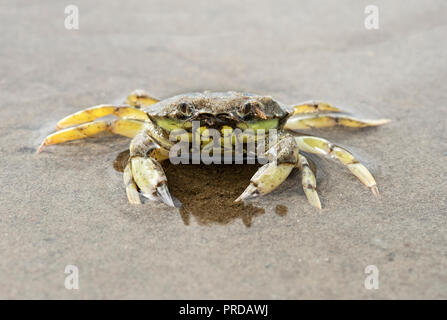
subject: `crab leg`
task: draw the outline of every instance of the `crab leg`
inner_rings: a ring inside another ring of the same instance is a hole
[[[336,126],[338,125],[346,127],[362,128],[366,127],[383,125],[391,121],[387,119],[371,120],[362,120],[358,119],[348,116],[344,115],[328,114],[317,114],[315,115],[294,115],[288,119],[285,124],[284,128],[290,130],[299,130],[313,128],[324,128]]]
[[[148,119],[148,118],[145,112],[136,108],[127,106],[100,105],[85,109],[70,115],[64,118],[57,123],[57,130],[61,129],[79,124],[91,122],[98,118],[113,114],[118,117],[124,119],[131,119],[144,121]]]
[[[293,169],[299,162],[298,153],[298,148],[293,138],[289,136],[287,136],[281,140],[267,152],[271,161],[258,169],[258,170],[253,176],[249,185],[246,189],[235,201],[236,202],[261,195],[264,195],[276,189],[288,176]]]
[[[291,114],[306,114],[310,113],[331,112],[341,112],[341,110],[325,102],[309,101],[305,102],[303,102],[297,105],[293,106],[293,113]]]
[[[132,138],[137,135],[142,128],[144,123],[140,121],[132,120],[120,120],[111,121],[100,121],[87,123],[71,128],[61,130],[47,136],[38,149],[37,153],[40,153],[46,146],[74,140],[82,139],[93,136],[101,132],[108,131],[117,134]]]
[[[134,107],[141,108],[139,107],[149,106],[155,103],[159,102],[159,100],[152,97],[145,91],[140,89],[136,89],[138,90],[135,90],[129,94],[126,100],[126,103]]]
[[[374,178],[365,166],[358,161],[351,153],[341,147],[337,146],[322,138],[311,136],[297,136],[295,140],[300,150],[306,152],[327,156],[331,158],[339,160],[342,163],[365,185],[370,188],[372,192],[375,196],[380,195]]]
[[[321,209],[321,203],[318,194],[316,190],[316,180],[315,175],[311,168],[307,158],[300,154],[299,155],[299,161],[298,166],[301,172],[302,178],[302,183],[303,189],[308,200],[311,205],[317,208]]]

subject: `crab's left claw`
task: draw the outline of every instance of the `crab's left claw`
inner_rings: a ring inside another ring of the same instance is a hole
[[[298,148],[292,136],[285,136],[275,145],[268,150],[266,154],[271,161],[258,169],[251,179],[250,184],[246,189],[235,201],[236,202],[261,195],[269,193],[278,187],[288,176],[298,162]]]
[[[250,185],[246,189],[234,202],[237,202],[251,198],[269,193],[278,187],[288,176],[294,167],[294,164],[288,163],[278,164],[274,162],[270,162],[258,169],[258,170],[252,178]]]
[[[248,199],[253,198],[259,195],[260,194],[256,186],[251,182],[247,188],[244,191],[234,202],[239,202]]]

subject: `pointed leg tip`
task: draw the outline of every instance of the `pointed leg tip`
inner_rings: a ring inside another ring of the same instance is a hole
[[[318,197],[314,199],[308,199],[309,203],[315,208],[319,209],[320,211],[322,208],[321,203]]]
[[[39,147],[36,152],[35,154],[40,154],[46,146],[46,145],[44,141]]]
[[[389,119],[382,119],[374,121],[373,126],[379,126],[387,124],[391,122],[393,120]]]
[[[310,192],[306,190],[305,189],[305,193],[308,201],[310,205],[318,209],[322,209],[321,203],[319,198],[315,191],[314,192]]]
[[[319,210],[323,209],[322,208],[321,203],[310,203],[311,206]]]
[[[130,191],[129,190],[127,194],[128,198],[128,202],[132,205],[137,205],[142,204],[141,199],[138,192],[139,191],[135,191],[135,193]]]
[[[134,199],[129,199],[129,203],[132,205],[138,205],[142,204],[141,200],[139,198],[138,200]]]
[[[380,194],[377,186],[375,185],[376,186],[372,186],[371,189],[372,192],[375,197],[378,198],[380,197]]]

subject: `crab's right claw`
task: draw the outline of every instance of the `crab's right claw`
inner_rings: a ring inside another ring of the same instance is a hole
[[[129,160],[130,171],[132,179],[138,187],[143,196],[151,200],[157,200],[162,202],[169,206],[174,207],[174,203],[168,189],[166,176],[159,162],[154,159],[142,157],[134,157]],[[135,194],[133,186],[126,183],[126,189],[129,201],[130,203],[139,203],[135,199]]]

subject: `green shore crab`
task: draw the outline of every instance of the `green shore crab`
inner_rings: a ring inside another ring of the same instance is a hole
[[[321,155],[340,161],[365,185],[377,196],[378,190],[375,180],[367,168],[345,149],[319,137],[303,134],[298,132],[306,129],[332,127],[337,125],[358,128],[381,125],[390,121],[386,119],[376,120],[360,120],[342,113],[341,110],[325,102],[304,102],[288,107],[268,96],[234,92],[213,92],[189,93],[175,96],[161,101],[152,97],[142,90],[136,90],[128,96],[125,106],[101,105],[85,109],[66,117],[58,122],[56,132],[46,137],[37,152],[49,145],[90,137],[100,132],[107,131],[132,138],[130,145],[130,157],[123,175],[127,196],[130,203],[141,204],[141,195],[151,200],[159,200],[170,206],[175,206],[168,189],[167,179],[159,162],[170,158],[170,152],[178,141],[170,138],[171,134],[181,129],[187,135],[187,142],[192,143],[194,134],[192,130],[194,121],[199,124],[200,135],[211,128],[223,133],[221,144],[223,150],[225,138],[229,139],[230,146],[241,140],[236,129],[255,131],[255,135],[260,130],[277,130],[277,140],[272,143],[269,139],[265,139],[267,161],[253,176],[248,187],[235,201],[241,201],[255,196],[267,194],[277,188],[288,176],[295,167],[301,171],[301,182],[308,201],[313,207],[322,208],[316,189],[315,167],[311,161],[306,157],[306,153]],[[114,115],[119,118],[113,121],[95,120],[108,115]],[[210,143],[199,143],[201,151],[208,147]]]

